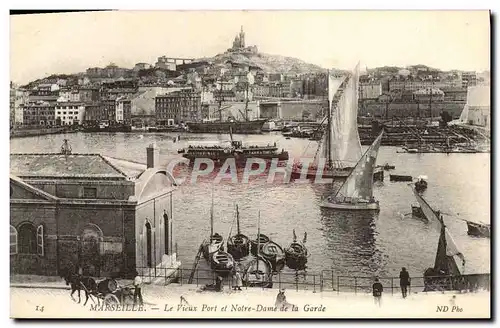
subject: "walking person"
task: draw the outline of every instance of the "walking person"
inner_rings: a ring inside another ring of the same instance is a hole
[[[135,277],[133,282],[134,288],[134,305],[138,304],[137,303],[137,298],[139,298],[140,305],[142,306],[143,304],[142,291],[142,287],[143,281],[141,277],[139,275],[137,271],[135,271]]]
[[[380,308],[381,304],[381,300],[383,289],[383,287],[378,278],[375,278],[375,281],[373,285],[372,286],[373,293],[375,304],[379,306]]]
[[[410,286],[410,279],[409,274],[405,267],[403,267],[399,275],[400,283],[401,290],[403,298],[406,298],[407,296],[408,290],[408,286]]]

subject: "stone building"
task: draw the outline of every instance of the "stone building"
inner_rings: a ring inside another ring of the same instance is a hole
[[[201,121],[201,93],[190,89],[183,89],[181,90],[164,95],[160,95],[155,98],[155,115],[157,123],[172,121],[176,124],[183,122]]]
[[[175,180],[166,170],[158,166],[158,149],[152,144],[147,150],[147,165],[136,164],[131,168],[123,164],[112,163],[112,159],[96,154],[11,154],[10,191],[10,254],[11,274],[59,275],[63,270],[80,264],[86,274],[96,277],[132,277],[135,270],[146,276],[158,276],[171,275],[180,264],[173,249],[174,242],[172,234],[173,204],[173,194],[176,188]]]
[[[23,125],[34,126],[51,126],[55,125],[55,103],[51,102],[39,101],[37,102],[33,102],[27,103],[21,106],[23,114]]]

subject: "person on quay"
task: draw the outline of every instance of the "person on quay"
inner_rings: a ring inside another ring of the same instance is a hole
[[[381,304],[381,300],[383,289],[383,287],[378,278],[375,278],[375,281],[373,285],[372,284],[372,288],[375,304],[378,305],[380,308]]]
[[[242,279],[241,274],[239,268],[236,268],[235,272],[234,273],[234,290],[236,290],[241,291],[242,283]]]
[[[410,286],[410,282],[411,280],[409,276],[409,274],[405,267],[403,267],[399,275],[400,283],[401,290],[403,298],[406,298],[407,296],[408,290],[408,286]]]
[[[215,287],[215,291],[220,292],[222,291],[223,287],[223,278],[219,275],[217,275],[216,280]]]
[[[137,298],[139,298],[140,305],[143,305],[142,290],[143,281],[142,278],[136,270],[135,273],[135,277],[133,282],[134,288],[134,305],[138,304],[137,303]]]

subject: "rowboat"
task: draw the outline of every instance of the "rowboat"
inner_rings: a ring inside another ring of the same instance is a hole
[[[271,264],[274,272],[280,272],[284,268],[285,264],[285,254],[281,246],[271,240],[263,245],[261,251],[261,255],[268,260]]]

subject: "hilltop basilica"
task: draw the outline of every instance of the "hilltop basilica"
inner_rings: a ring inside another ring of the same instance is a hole
[[[228,49],[228,52],[244,52],[257,53],[258,51],[257,46],[253,46],[245,47],[245,33],[243,30],[243,26],[241,26],[241,29],[239,34],[235,36],[235,38],[233,42],[232,48]]]

